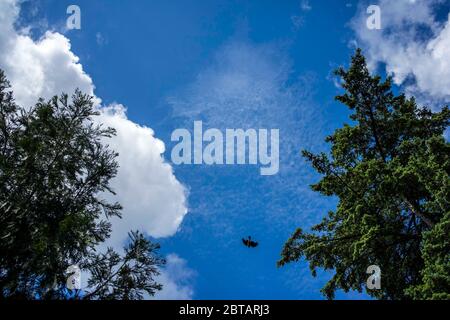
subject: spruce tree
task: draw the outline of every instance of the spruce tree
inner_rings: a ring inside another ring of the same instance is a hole
[[[330,153],[315,154],[303,150],[303,155],[323,177],[311,189],[324,195],[338,197],[337,209],[330,212],[308,233],[299,228],[285,244],[279,266],[306,257],[314,276],[318,267],[335,272],[322,290],[327,298],[334,298],[336,289],[361,291],[366,288],[367,268],[372,264],[381,268],[381,289],[366,290],[372,297],[383,299],[450,299],[450,293],[450,145],[444,138],[443,134],[449,124],[450,114],[448,107],[444,107],[440,112],[432,112],[427,108],[418,106],[414,98],[393,94],[391,77],[383,81],[380,76],[370,75],[362,51],[358,49],[348,70],[340,67],[335,74],[343,79],[342,86],[345,92],[335,98],[351,110],[350,122],[325,139],[331,146]]]
[[[121,204],[105,201],[105,193],[114,193],[108,182],[118,173],[117,153],[109,148],[105,142],[115,134],[114,128],[106,128],[93,120],[99,114],[93,105],[93,98],[77,90],[70,100],[66,93],[45,102],[42,98],[30,110],[17,106],[4,72],[0,70],[0,299],[140,299],[146,295],[152,295],[162,287],[153,279],[164,262],[158,255],[159,246],[151,242],[138,232],[130,232],[130,238],[122,253],[109,248],[104,252],[98,252],[99,245],[109,237],[111,230],[110,217],[121,217]],[[67,289],[68,267],[77,265],[84,276],[89,275],[88,286],[84,291]]]

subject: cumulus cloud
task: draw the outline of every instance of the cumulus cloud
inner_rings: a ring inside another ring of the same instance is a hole
[[[350,24],[357,35],[357,44],[363,47],[370,63],[371,68],[376,68],[380,63],[384,64],[387,72],[392,75],[397,85],[402,85],[408,94],[415,95],[423,102],[427,102],[437,107],[444,102],[450,101],[450,16],[444,20],[438,18],[436,10],[440,8],[445,10],[445,2],[441,0],[380,0],[382,30],[369,30],[366,26],[367,15],[366,10],[367,6],[361,5],[359,11]]]
[[[120,167],[117,176],[111,183],[118,195],[113,197],[124,206],[123,219],[113,219],[113,232],[108,244],[118,249],[127,238],[127,232],[131,229],[138,229],[153,237],[164,237],[173,235],[178,229],[187,211],[185,189],[174,175],[171,166],[164,161],[163,154],[165,150],[165,144],[155,137],[154,131],[148,127],[137,124],[127,119],[125,107],[120,105],[102,106],[100,98],[95,97],[97,106],[102,114],[97,120],[117,130],[117,136],[107,142],[119,155],[118,160]],[[0,5],[0,66],[5,72],[11,83],[17,103],[25,107],[30,107],[41,97],[47,99],[62,92],[71,93],[77,88],[93,96],[95,87],[91,78],[83,69],[78,57],[71,50],[70,40],[60,33],[47,31],[37,42],[30,37],[25,28],[17,30],[14,25],[19,17],[20,7],[17,0],[1,0]],[[163,279],[168,283],[170,294],[177,292],[177,288],[164,270]],[[183,264],[172,256],[169,263]],[[179,294],[187,296],[189,292],[182,288]]]
[[[58,33],[47,32],[39,41],[35,41],[25,33],[16,32],[14,24],[19,14],[19,7],[14,0],[5,0],[0,3],[0,65],[8,77],[15,91],[15,98],[18,103],[26,107],[30,107],[36,102],[38,97],[48,98],[63,91],[68,93],[72,92],[77,88],[89,94],[93,95],[95,88],[91,78],[84,72],[77,56],[72,52],[69,39]]]
[[[113,189],[118,191],[117,199],[124,208],[124,216],[122,220],[114,225],[112,239],[117,241],[131,229],[139,229],[154,237],[163,237],[173,235],[177,230],[187,211],[185,204],[185,192],[183,187],[177,180],[173,173],[171,166],[165,162],[161,155],[165,152],[165,146],[162,141],[154,137],[154,133],[151,128],[139,125],[126,118],[125,109],[122,105],[117,104],[102,108],[99,121],[105,125],[117,129],[117,135],[108,142],[112,149],[118,150],[119,174],[111,183]]]
[[[162,155],[165,150],[164,143],[155,137],[152,128],[139,125],[127,119],[125,107],[118,105],[100,106],[101,115],[98,120],[108,126],[115,127],[118,135],[107,143],[120,154],[118,160],[120,166],[118,175],[111,183],[118,192],[117,199],[124,207],[124,219],[114,222],[114,230],[113,241],[118,243],[126,238],[126,231],[132,228],[141,230],[154,237],[161,237],[174,235],[187,212],[185,191],[182,185],[177,181],[169,164],[165,163]],[[40,40],[35,41],[29,36],[16,31],[14,25],[19,13],[19,7],[14,0],[5,0],[0,3],[0,34],[2,38],[0,42],[0,66],[6,73],[11,82],[17,103],[24,106],[30,106],[36,102],[39,97],[49,98],[62,92],[71,93],[77,88],[94,96],[95,85],[89,75],[85,73],[78,57],[72,52],[69,39],[58,33],[47,31]],[[96,98],[99,104],[100,99]]]

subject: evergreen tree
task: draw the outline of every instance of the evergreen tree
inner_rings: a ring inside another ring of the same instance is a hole
[[[327,196],[336,196],[339,200],[336,210],[331,212],[309,232],[298,229],[285,244],[279,266],[305,257],[315,277],[317,267],[335,271],[334,275],[321,291],[329,298],[333,298],[337,289],[361,291],[366,288],[367,268],[372,264],[381,268],[381,289],[366,290],[371,296],[382,299],[450,299],[450,179],[450,144],[442,137],[450,122],[450,112],[447,106],[435,114],[426,108],[419,108],[414,99],[392,93],[392,78],[382,81],[380,77],[370,75],[360,49],[356,51],[349,69],[340,68],[335,73],[342,78],[345,93],[335,98],[350,108],[352,122],[335,131],[326,141],[332,145],[330,154],[314,154],[303,150],[303,155],[323,178],[311,188]]]
[[[92,97],[76,91],[71,100],[64,94],[47,101],[40,99],[36,105],[29,110],[17,106],[4,72],[0,70],[0,298],[33,299],[64,299],[70,297],[89,299],[140,299],[145,294],[152,295],[162,287],[152,278],[159,273],[157,267],[165,263],[157,254],[159,246],[150,242],[137,232],[131,232],[129,242],[122,255],[110,248],[104,253],[97,252],[98,245],[108,239],[111,229],[109,218],[121,216],[121,208],[118,203],[110,203],[103,199],[105,193],[114,193],[108,183],[117,173],[116,153],[108,148],[103,142],[115,134],[114,129],[96,125],[92,118],[98,115],[93,105]],[[66,283],[69,275],[66,271],[70,265],[78,265],[82,272],[90,276],[88,288],[83,292],[67,290]]]

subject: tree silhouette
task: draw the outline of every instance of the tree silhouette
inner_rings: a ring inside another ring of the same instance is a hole
[[[450,114],[448,106],[435,113],[426,108],[419,108],[413,98],[407,98],[403,95],[394,95],[391,88],[391,77],[382,82],[380,77],[370,75],[360,49],[356,51],[349,69],[340,68],[335,73],[342,78],[345,93],[335,98],[349,107],[351,123],[344,126],[325,139],[331,144],[331,155],[323,153],[316,155],[304,150],[303,155],[323,178],[311,188],[327,196],[336,196],[339,200],[336,210],[331,212],[308,233],[299,228],[285,244],[279,266],[306,257],[314,277],[318,268],[334,270],[335,274],[321,291],[329,298],[333,298],[336,289],[363,291],[368,277],[366,270],[372,264],[381,268],[381,290],[366,290],[373,297],[385,299],[450,299],[450,179],[450,147],[442,135],[449,124]]]
[[[82,299],[140,299],[146,294],[152,295],[162,287],[152,279],[158,272],[158,267],[165,262],[156,254],[159,246],[150,242],[139,232],[130,232],[129,242],[122,255],[110,248],[104,253],[97,252],[96,248],[109,237],[111,229],[110,217],[121,217],[121,206],[117,203],[110,203],[103,199],[104,193],[114,193],[108,183],[117,173],[116,153],[108,148],[103,142],[115,134],[114,129],[95,124],[93,117],[97,116],[91,97],[77,90],[70,100],[65,94],[47,101],[41,99],[29,111],[17,106],[4,72],[0,71],[0,299],[64,299],[71,297]],[[70,265],[77,265],[85,275],[89,275],[88,287],[81,291],[72,292],[66,288],[67,270]]]

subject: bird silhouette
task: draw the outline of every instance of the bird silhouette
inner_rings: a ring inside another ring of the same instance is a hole
[[[243,238],[242,239],[243,244],[247,247],[252,248],[256,247],[258,246],[258,242],[253,241],[249,235],[247,239]]]

